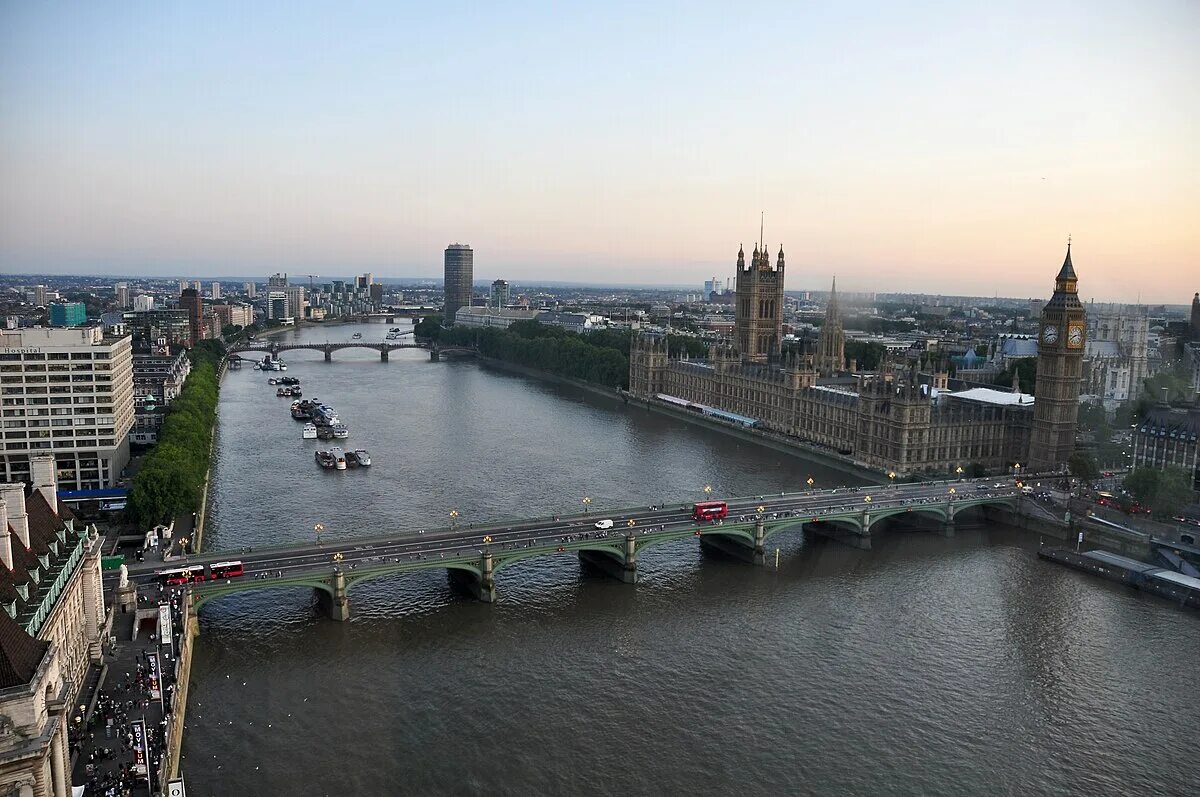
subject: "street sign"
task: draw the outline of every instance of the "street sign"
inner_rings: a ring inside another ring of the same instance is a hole
[[[186,792],[184,782],[182,778],[168,781],[167,788],[167,793],[168,797],[186,797]]]

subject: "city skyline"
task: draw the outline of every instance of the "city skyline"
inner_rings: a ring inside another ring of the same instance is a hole
[[[399,10],[368,4],[331,20],[308,8],[287,15],[263,8],[142,9],[106,12],[83,5],[8,8],[1,13],[0,95],[11,110],[0,123],[5,187],[0,190],[0,268],[7,272],[199,275],[374,271],[384,277],[436,277],[445,245],[464,239],[477,251],[479,276],[610,285],[685,285],[731,275],[739,242],[752,249],[765,211],[765,244],[788,252],[788,290],[818,289],[836,275],[846,291],[1039,297],[1050,292],[1044,276],[1072,234],[1083,296],[1101,301],[1183,302],[1194,290],[1200,209],[1200,124],[1194,82],[1200,60],[1187,40],[1200,18],[1195,5],[1162,2],[1134,9],[1068,3],[1028,5],[1003,14],[982,6],[930,10],[769,6],[730,20],[726,7],[696,8],[684,18],[667,11],[579,8],[549,14],[529,5],[463,15],[452,10]]]

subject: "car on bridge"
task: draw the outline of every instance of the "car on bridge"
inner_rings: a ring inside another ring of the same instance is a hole
[[[604,519],[597,521],[594,525],[595,529],[604,530],[612,529],[614,525],[614,521],[610,519]]]

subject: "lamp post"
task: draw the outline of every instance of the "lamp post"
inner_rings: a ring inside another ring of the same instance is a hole
[[[587,496],[582,498],[583,507],[584,505],[585,514],[589,513],[590,506],[592,502],[591,498]]]
[[[963,470],[960,466],[956,466],[955,471],[956,474],[959,478],[961,481]]]
[[[315,531],[317,545],[320,546],[321,542],[320,536],[324,528],[323,524],[318,522],[314,526],[314,533]]]
[[[814,479],[810,476],[807,480],[806,482],[809,488],[812,489],[815,483]]]
[[[896,473],[893,471],[889,471],[888,476],[891,484],[893,488],[895,484]]]
[[[451,523],[451,529],[455,528],[457,518],[460,516],[457,510],[451,510],[449,514],[450,519]]]
[[[178,539],[180,547],[181,552],[186,560],[188,553],[189,538],[185,536]]]
[[[706,499],[710,496],[713,490],[711,484],[706,484],[703,489]]]
[[[343,554],[340,552],[336,552],[332,555],[331,559],[334,565],[335,569],[337,569],[339,564],[344,558]]]

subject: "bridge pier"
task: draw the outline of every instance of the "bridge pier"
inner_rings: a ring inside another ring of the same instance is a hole
[[[761,518],[755,522],[755,542],[752,548],[739,538],[728,536],[711,534],[700,536],[700,544],[703,549],[718,552],[757,566],[764,566],[766,561],[765,548],[765,526]]]
[[[942,527],[942,536],[947,537],[954,537],[956,532],[955,513],[955,508],[952,502],[948,506],[947,518]]]
[[[380,352],[380,358],[382,362],[387,362],[389,359],[389,350],[386,348],[382,348]]]
[[[440,353],[438,348],[435,344],[430,350],[430,362],[440,362]]]
[[[805,523],[803,527],[805,531],[810,531],[832,540],[860,549],[867,550],[871,549],[870,533],[861,531],[855,528],[839,525],[834,521],[826,521],[818,523]]]
[[[324,359],[327,363],[332,361],[332,349],[327,347],[324,350]]]
[[[496,599],[496,591],[493,570],[493,560],[490,552],[485,552],[480,558],[480,576],[470,571],[457,569],[448,569],[448,577],[453,587],[485,603],[493,603]]]
[[[332,620],[343,622],[349,620],[350,610],[344,570],[335,569],[333,574],[332,583],[333,591],[332,595],[324,590],[318,590],[318,602]]]
[[[630,584],[637,584],[638,577],[636,557],[636,540],[630,535],[625,542],[625,553],[624,557],[604,551],[580,550],[578,555],[581,562],[625,583]]]

